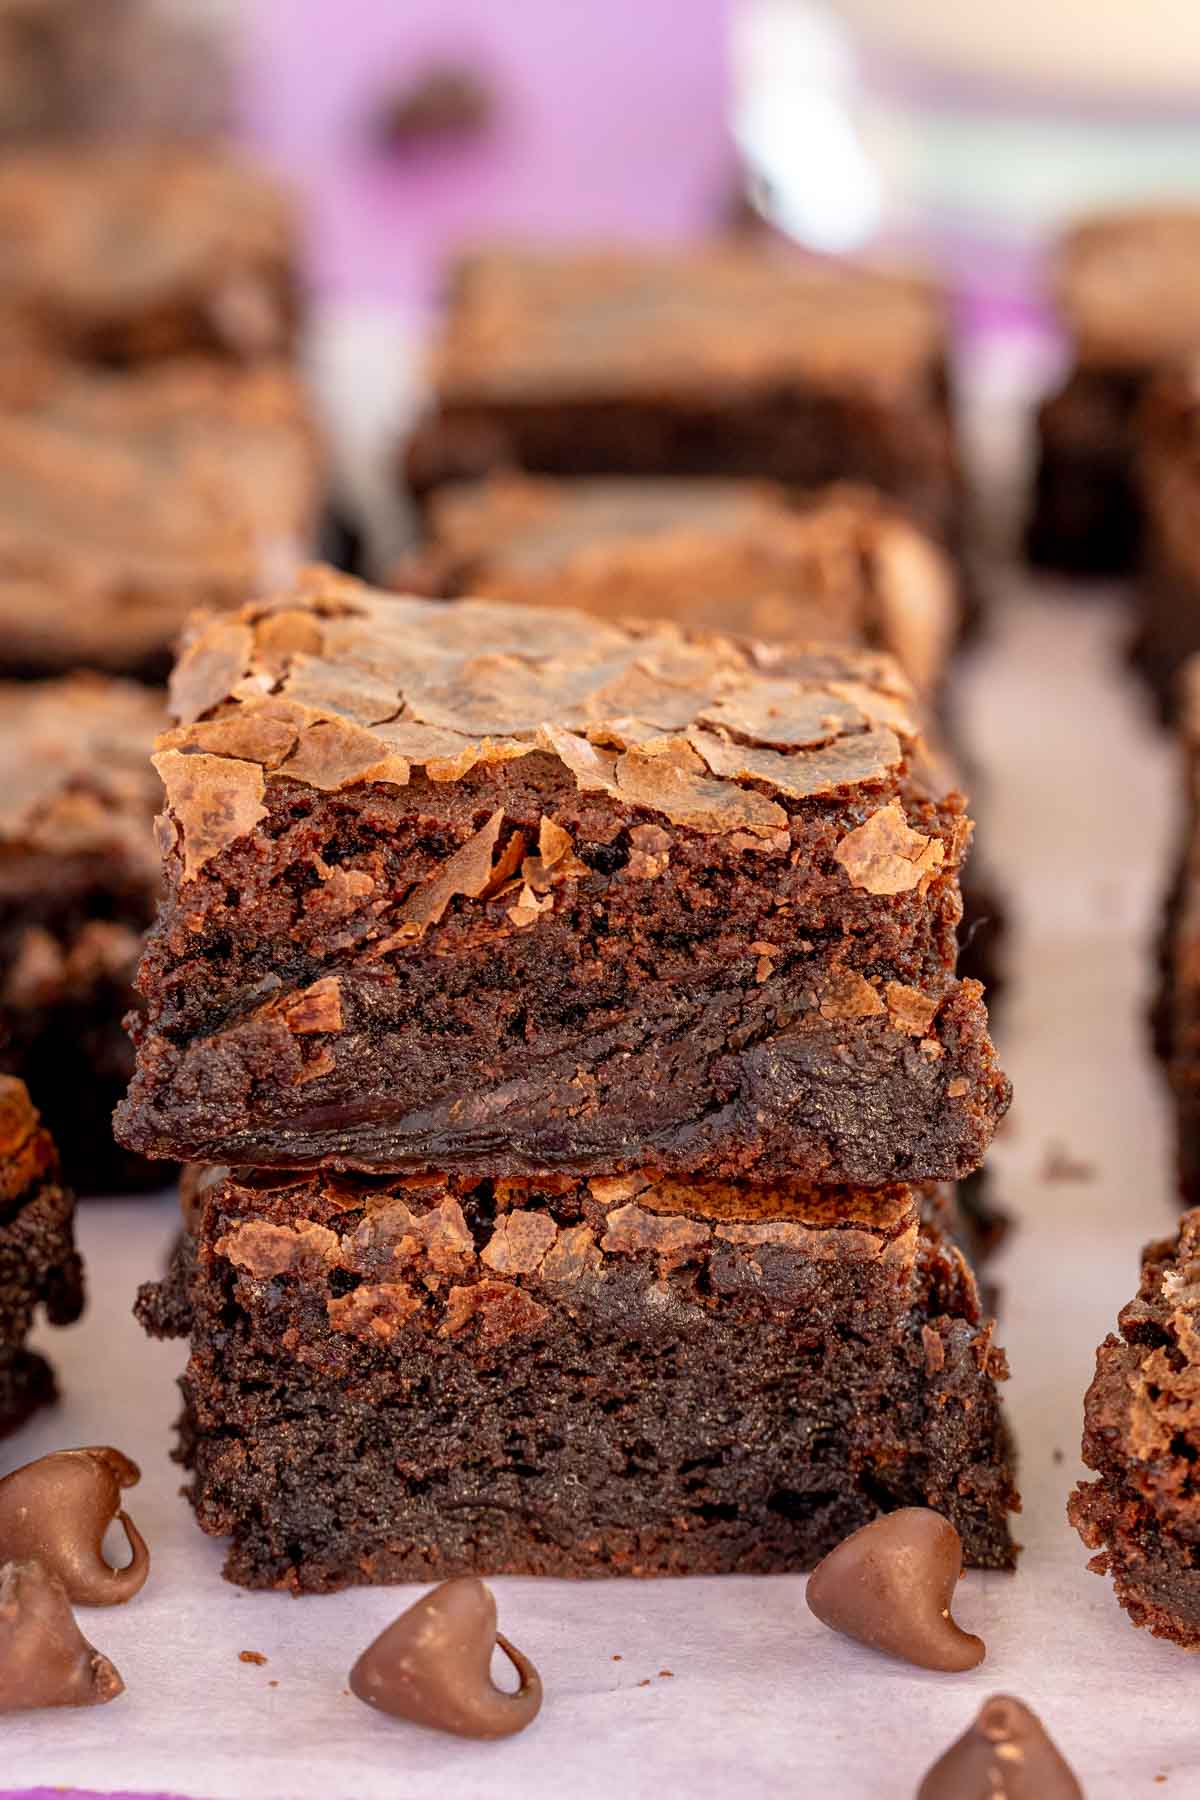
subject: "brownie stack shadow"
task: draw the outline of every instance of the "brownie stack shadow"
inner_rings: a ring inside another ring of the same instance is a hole
[[[979,985],[955,974],[960,867],[971,834],[961,801],[924,751],[907,682],[887,655],[835,647],[778,653],[668,625],[617,626],[576,613],[487,601],[444,604],[386,594],[316,569],[287,594],[195,628],[171,684],[176,726],[159,740],[167,901],[141,960],[137,1068],[117,1134],[139,1152],[185,1160],[188,1231],[167,1279],[142,1290],[140,1316],[151,1331],[190,1337],[181,1443],[200,1525],[232,1540],[226,1572],[244,1584],[309,1590],[471,1571],[595,1575],[802,1569],[883,1508],[925,1502],[954,1519],[972,1564],[1008,1566],[1013,1488],[995,1384],[1004,1366],[955,1235],[951,1183],[976,1168],[1010,1093],[993,1055]]]

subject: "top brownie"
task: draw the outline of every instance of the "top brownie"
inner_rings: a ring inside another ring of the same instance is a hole
[[[164,680],[177,637],[189,613],[200,607],[229,608],[291,576],[313,549],[321,501],[323,456],[303,386],[289,368],[262,365],[247,370],[213,358],[190,358],[119,373],[15,356],[0,363],[0,672],[25,676],[88,667]]]
[[[954,575],[946,554],[894,507],[868,490],[843,486],[821,491],[805,506],[790,505],[782,490],[765,482],[607,477],[559,481],[499,473],[482,482],[449,486],[432,497],[426,542],[403,563],[392,579],[401,590],[447,596],[468,594],[535,604],[572,605],[606,619],[665,617],[694,630],[732,631],[767,639],[866,645],[891,650],[919,691],[931,694],[941,684],[960,621]]]
[[[1077,361],[1085,367],[1139,374],[1200,346],[1200,282],[1196,274],[1200,251],[1200,208],[1140,208],[1101,214],[1082,222],[1065,236],[1058,250],[1054,279],[1056,306],[1072,338]]]
[[[143,955],[137,1074],[117,1120],[122,1142],[156,1156],[267,1167],[451,1168],[498,1176],[542,1169],[613,1173],[627,1168],[854,1183],[961,1176],[977,1165],[1010,1092],[994,1061],[979,984],[955,979],[960,867],[971,834],[960,794],[943,792],[924,758],[908,685],[889,658],[834,648],[780,652],[660,625],[616,627],[576,613],[469,600],[453,606],[382,594],[316,569],[291,594],[197,626],[172,682],[178,727],[159,740],[167,901]]]
[[[297,326],[296,245],[289,205],[274,184],[215,151],[154,146],[13,152],[0,165],[0,308],[24,316],[50,345],[80,358],[127,364],[197,350],[251,360],[290,351]]]
[[[861,479],[900,497],[943,529],[954,524],[959,475],[946,391],[944,318],[937,296],[922,282],[831,262],[724,247],[668,256],[634,252],[483,253],[460,268],[432,360],[433,407],[408,447],[408,478],[418,499],[448,479],[476,476],[505,465],[551,475],[623,474],[762,477],[807,487],[838,479]]]

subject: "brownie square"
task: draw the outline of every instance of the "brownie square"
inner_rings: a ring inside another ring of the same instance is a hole
[[[475,595],[539,605],[571,606],[605,619],[660,617],[695,630],[732,631],[758,638],[863,645],[891,651],[920,692],[938,691],[961,623],[954,571],[944,551],[893,506],[868,490],[843,486],[821,491],[807,505],[791,505],[783,489],[763,482],[609,477],[561,480],[500,473],[480,482],[447,486],[431,497],[426,541],[401,564],[391,581],[400,591],[437,596]]]
[[[1137,593],[1139,618],[1134,657],[1152,684],[1165,717],[1178,710],[1180,670],[1190,657],[1200,651],[1200,550],[1193,541],[1200,496],[1200,355],[1176,364],[1150,382],[1138,413],[1137,466],[1143,522],[1142,554]]]
[[[1087,1547],[1097,1553],[1088,1565],[1095,1573],[1112,1577],[1117,1598],[1134,1624],[1192,1650],[1200,1648],[1200,1570],[1195,1549],[1200,1535],[1200,1503],[1196,1495],[1195,1467],[1200,1451],[1200,1386],[1197,1361],[1200,1344],[1200,1210],[1185,1213],[1176,1237],[1150,1244],[1144,1252],[1139,1293],[1119,1314],[1119,1335],[1110,1334],[1097,1351],[1096,1372],[1085,1401],[1083,1460],[1098,1478],[1078,1485],[1070,1498],[1068,1515]]]
[[[79,1317],[83,1304],[82,1268],[73,1242],[74,1198],[61,1181],[53,1140],[41,1126],[23,1082],[9,1076],[0,1076],[0,1436],[14,1430],[40,1405],[55,1398],[55,1380],[47,1362],[27,1348],[27,1339],[36,1315],[42,1310],[52,1325],[68,1325]]]
[[[225,1574],[244,1585],[309,1591],[479,1572],[579,1577],[780,1571],[808,1568],[854,1528],[894,1506],[931,1505],[955,1522],[971,1565],[1010,1567],[1009,1510],[1017,1503],[995,1383],[1006,1372],[967,1265],[939,1222],[938,1199],[899,1184],[871,1193],[679,1179],[541,1177],[509,1182],[430,1174],[370,1182],[319,1174],[291,1178],[225,1171],[199,1199],[194,1228],[166,1282],[142,1289],[138,1313],[153,1334],[191,1333],[181,1444],[199,1524],[232,1541]]]
[[[216,150],[157,144],[12,151],[0,162],[0,307],[22,313],[52,346],[84,359],[128,364],[191,352],[209,352],[244,360],[278,356],[293,349],[298,322],[298,245],[288,202],[273,182]]]
[[[802,650],[763,665],[760,647],[657,624],[619,628],[573,612],[468,600],[452,606],[380,593],[317,569],[286,595],[196,627],[172,680],[178,728],[161,738],[155,761],[164,781],[166,902],[141,963],[137,1071],[117,1123],[121,1142],[151,1155],[261,1167],[332,1166],[379,1171],[431,1166],[501,1176],[556,1168],[612,1174],[648,1163],[677,1172],[877,1183],[893,1178],[954,1179],[977,1165],[1010,1096],[988,1038],[981,988],[955,977],[960,868],[971,832],[960,794],[944,790],[923,751],[909,688],[890,659],[850,650]]]
[[[303,387],[291,372],[278,366],[245,370],[213,360],[191,359],[118,374],[36,360],[0,366],[0,674],[27,676],[88,666],[144,678],[165,679],[182,625],[195,608],[229,608],[289,577],[313,551],[322,505],[323,454]]]
[[[632,251],[485,252],[465,261],[456,275],[432,361],[433,406],[410,440],[406,463],[409,488],[420,502],[447,480],[475,477],[506,467],[552,476],[742,476],[810,487],[841,479],[863,481],[892,495],[941,533],[954,535],[962,490],[946,373],[946,328],[940,301],[926,283],[838,263],[726,246],[669,255]]]
[[[1053,272],[1054,304],[1073,349],[1074,362],[1062,386],[1047,398],[1038,414],[1039,456],[1027,547],[1035,563],[1077,574],[1116,574],[1136,565],[1141,541],[1142,517],[1135,476],[1136,417],[1147,380],[1156,370],[1200,346],[1200,284],[1195,273],[1200,252],[1200,209],[1153,208],[1105,213],[1082,222],[1059,244]]]
[[[161,698],[134,684],[83,674],[53,682],[0,684],[0,851],[0,1067],[25,1079],[59,1143],[73,1185],[90,1194],[162,1180],[163,1169],[120,1151],[112,1137],[111,1112],[132,1071],[132,1052],[121,1021],[134,999],[132,981],[143,931],[154,915],[159,889],[159,866],[152,830],[161,792],[148,757],[163,719]]]

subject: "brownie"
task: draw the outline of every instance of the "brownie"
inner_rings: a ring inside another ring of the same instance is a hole
[[[1200,250],[1200,209],[1148,208],[1102,214],[1082,222],[1059,244],[1053,272],[1054,305],[1072,346],[1073,363],[1062,385],[1046,399],[1038,413],[1039,454],[1027,549],[1035,563],[1077,574],[1116,574],[1132,568],[1138,560],[1143,521],[1135,476],[1136,417],[1148,377],[1180,356],[1200,348],[1200,285],[1194,273]]]
[[[179,7],[164,8],[161,0],[0,0],[0,140],[58,139],[85,140],[98,136],[209,134],[229,122],[229,80],[216,35],[199,21],[179,17]]]
[[[427,541],[402,562],[392,581],[401,591],[438,596],[477,595],[532,604],[569,605],[604,619],[664,617],[695,630],[733,631],[757,637],[874,646],[892,651],[918,690],[932,695],[942,682],[959,623],[955,576],[945,552],[878,495],[846,486],[823,491],[807,505],[796,508],[778,486],[748,481],[598,478],[562,481],[500,473],[481,482],[448,486],[431,498]]]
[[[1177,1168],[1181,1200],[1188,1206],[1200,1205],[1200,658],[1192,658],[1181,671],[1178,729],[1182,768],[1181,839],[1171,879],[1159,947],[1159,989],[1153,1015],[1154,1041],[1166,1068],[1174,1110]]]
[[[12,151],[0,161],[0,304],[26,316],[50,345],[81,359],[128,365],[189,352],[208,352],[246,361],[277,356],[293,348],[298,322],[296,237],[288,203],[274,183],[214,149],[153,145]]]
[[[53,1325],[68,1325],[78,1319],[83,1307],[82,1267],[74,1245],[74,1197],[62,1183],[53,1139],[41,1125],[23,1082],[11,1076],[0,1076],[0,1436],[14,1430],[40,1405],[55,1398],[55,1380],[47,1362],[26,1346],[34,1318],[42,1312]]]
[[[1088,1566],[1096,1573],[1112,1577],[1117,1598],[1134,1624],[1190,1649],[1200,1648],[1200,1502],[1196,1494],[1195,1467],[1200,1451],[1200,1383],[1197,1378],[1200,1330],[1200,1209],[1185,1213],[1176,1237],[1150,1244],[1144,1252],[1139,1295],[1119,1313],[1119,1335],[1110,1334],[1097,1351],[1096,1372],[1085,1401],[1083,1459],[1098,1479],[1077,1485],[1069,1502],[1069,1517],[1088,1548],[1097,1552]]]
[[[166,1282],[141,1289],[139,1316],[154,1335],[191,1334],[180,1448],[200,1526],[232,1541],[225,1574],[244,1585],[306,1591],[487,1572],[581,1577],[807,1569],[848,1533],[886,1509],[928,1504],[954,1521],[973,1566],[1012,1566],[1008,1513],[1017,1503],[995,1383],[1006,1371],[966,1261],[942,1228],[935,1199],[900,1183],[873,1192],[666,1179],[549,1177],[493,1181],[429,1173],[386,1180],[226,1172],[201,1198],[194,1229]]]
[[[894,496],[941,533],[953,536],[959,523],[962,482],[948,396],[946,327],[940,300],[925,282],[842,263],[726,245],[673,254],[572,249],[528,253],[487,251],[466,259],[455,276],[431,371],[434,400],[407,447],[407,482],[419,502],[444,483],[509,467],[547,476],[711,476],[766,478],[805,488],[843,479],[862,481]]]
[[[1137,470],[1143,519],[1142,553],[1138,584],[1138,623],[1134,657],[1154,688],[1163,716],[1170,717],[1178,708],[1180,671],[1189,658],[1200,651],[1200,552],[1192,541],[1200,498],[1200,354],[1175,364],[1150,382],[1139,410],[1137,433]]]
[[[854,1182],[957,1178],[977,1166],[1010,1093],[993,1055],[979,984],[955,978],[960,866],[971,834],[961,794],[943,789],[922,745],[907,683],[888,657],[834,648],[788,652],[657,624],[616,627],[573,612],[468,600],[452,606],[379,592],[314,569],[290,593],[196,627],[172,679],[177,728],[162,737],[155,761],[165,785],[165,905],[141,961],[137,1073],[117,1119],[120,1141],[149,1155],[262,1167],[447,1168],[496,1177],[555,1168],[610,1174],[649,1163],[674,1172]]]
[[[139,686],[97,676],[80,675],[46,683],[0,683],[0,1067],[25,1079],[59,1144],[72,1184],[88,1194],[162,1181],[163,1169],[119,1150],[112,1137],[111,1112],[129,1079],[133,1052],[120,1022],[134,999],[131,985],[143,931],[154,915],[159,887],[159,863],[152,836],[161,791],[148,758],[163,719],[161,698]]]
[[[165,679],[182,625],[196,607],[229,608],[289,577],[314,548],[322,502],[322,452],[299,378],[281,366],[244,369],[214,360],[188,359],[129,372],[98,371],[38,360],[0,366],[0,674],[26,676],[89,666],[120,674]]]

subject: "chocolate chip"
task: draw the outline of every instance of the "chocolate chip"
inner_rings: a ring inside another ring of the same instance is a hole
[[[74,1618],[62,1581],[36,1561],[11,1561],[0,1567],[0,1713],[34,1708],[101,1705],[113,1700],[124,1690],[124,1683],[113,1665],[84,1639]]]
[[[806,1597],[810,1609],[826,1626],[870,1647],[927,1669],[957,1673],[977,1666],[987,1654],[982,1639],[962,1631],[951,1616],[950,1604],[962,1567],[962,1542],[952,1524],[936,1512],[922,1508],[906,1508],[878,1518],[849,1537],[822,1561],[809,1578]]]
[[[74,1604],[111,1605],[127,1602],[142,1588],[149,1572],[149,1548],[121,1505],[121,1490],[140,1481],[140,1471],[132,1461],[111,1447],[88,1447],[57,1452],[21,1467],[0,1480],[0,1560],[36,1559],[61,1580],[69,1600]],[[115,1569],[104,1560],[102,1547],[106,1531],[115,1518],[123,1525],[132,1558],[125,1568]]]
[[[918,1790],[917,1800],[1083,1800],[1083,1792],[1076,1778],[1036,1716],[1022,1702],[1007,1696],[994,1696],[986,1701],[973,1724],[928,1771]]]
[[[501,1738],[517,1733],[534,1721],[542,1702],[542,1684],[535,1667],[496,1630],[496,1605],[491,1591],[478,1579],[460,1578],[440,1584],[404,1613],[365,1650],[351,1670],[350,1686],[356,1696],[385,1713],[467,1738]],[[493,1651],[499,1644],[521,1679],[517,1692],[504,1692],[493,1684],[490,1668]]]

